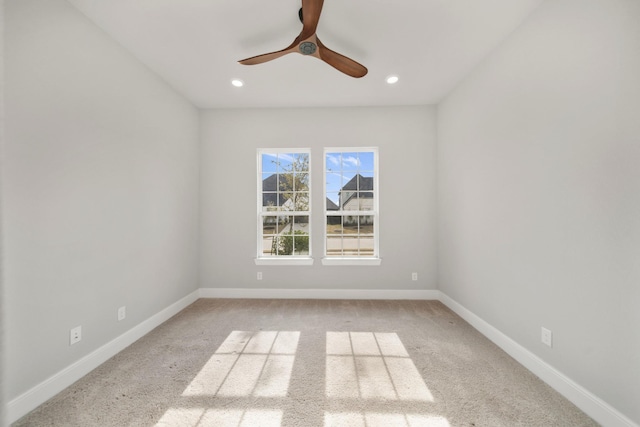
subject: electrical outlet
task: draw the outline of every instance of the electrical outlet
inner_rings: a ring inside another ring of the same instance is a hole
[[[263,278],[262,272],[257,272],[257,280],[262,280]]]
[[[413,272],[412,275],[412,279],[413,281],[417,281],[418,279],[418,274],[417,272]]]
[[[552,347],[552,332],[546,328],[542,327],[541,330],[541,342],[549,347]]]
[[[125,319],[126,317],[126,306],[123,306],[119,308],[117,313],[118,321],[121,321]]]
[[[81,341],[81,326],[77,326],[77,327],[71,329],[70,332],[70,345],[76,344],[77,342]]]

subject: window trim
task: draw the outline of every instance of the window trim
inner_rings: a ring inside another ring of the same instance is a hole
[[[380,221],[379,200],[379,187],[380,183],[379,162],[379,147],[324,147],[323,152],[323,228],[323,253],[322,264],[328,266],[377,266],[381,265],[382,258],[380,257],[379,238],[379,225]],[[373,176],[374,182],[374,196],[373,209],[370,211],[335,211],[344,216],[344,212],[348,212],[353,215],[370,215],[374,216],[374,256],[356,256],[350,255],[344,256],[327,256],[327,216],[330,215],[326,205],[327,195],[327,154],[334,152],[344,153],[353,152],[374,152],[374,166]]]
[[[314,261],[312,257],[312,192],[312,175],[311,152],[311,148],[259,148],[256,153],[257,179],[257,196],[256,205],[257,209],[256,222],[256,256],[254,260],[256,265],[312,265]],[[308,239],[309,237],[309,250],[308,254],[302,255],[286,255],[262,256],[263,234],[263,219],[264,215],[263,208],[263,177],[262,156],[265,154],[284,154],[282,153],[301,154],[306,154],[309,159],[308,171],[309,182],[308,187],[309,198],[307,211],[291,211],[292,215],[300,214],[308,216],[309,224]]]
[[[255,265],[264,266],[308,266],[314,264],[314,259],[305,255],[301,255],[294,258],[295,257],[290,256],[270,257],[262,257],[254,259]]]
[[[377,266],[381,265],[382,259],[379,257],[375,258],[373,257],[361,257],[357,258],[349,257],[344,257],[340,258],[336,257],[326,257],[326,256],[322,258],[322,265],[329,266]]]

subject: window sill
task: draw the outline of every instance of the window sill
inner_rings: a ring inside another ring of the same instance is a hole
[[[288,258],[274,258],[255,258],[254,260],[256,265],[269,266],[308,266],[313,265],[314,259],[309,257],[309,258],[304,257]]]
[[[377,266],[381,265],[381,258],[322,258],[322,264],[328,266]]]

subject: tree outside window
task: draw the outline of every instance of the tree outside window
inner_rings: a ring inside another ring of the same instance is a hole
[[[310,228],[309,224],[310,208],[310,170],[309,166],[310,156],[309,151],[299,151],[262,150],[259,154],[259,176],[261,182],[259,218],[260,222],[259,228],[260,232],[258,250],[258,257],[290,257],[303,256],[308,257],[310,253]]]

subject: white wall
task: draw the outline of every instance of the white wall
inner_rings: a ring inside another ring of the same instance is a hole
[[[640,2],[633,0],[547,0],[508,40],[464,81],[438,108],[438,245],[439,289],[631,419],[640,424],[640,211]],[[540,326],[553,330],[554,348],[547,348],[540,343]]]
[[[196,289],[197,285],[198,169],[198,111],[63,0],[8,0],[5,6],[6,34],[6,143],[3,164],[5,295],[9,399],[13,399]],[[69,329],[82,324],[83,340],[70,348]],[[117,322],[117,307],[127,306],[127,319]]]
[[[433,107],[400,107],[389,108],[210,110],[201,114],[202,161],[201,222],[201,287],[206,288],[238,288],[423,290],[436,288],[435,275],[435,111]],[[323,147],[379,146],[380,189],[380,252],[383,265],[375,267],[322,266],[321,261],[323,249]],[[311,148],[312,177],[312,249],[315,262],[313,266],[295,267],[256,266],[256,208],[257,180],[256,149],[261,148],[287,148],[292,147]],[[419,281],[411,281],[411,272],[419,272]],[[256,281],[256,271],[263,271],[263,281]]]
[[[4,282],[4,249],[2,239],[0,239],[0,426],[6,425],[5,414],[5,390],[6,386],[5,381],[5,335]],[[2,186],[2,177],[4,142],[5,127],[4,110],[4,31],[0,31],[0,236],[3,236],[2,221],[2,201],[3,197]],[[0,0],[0,28],[4,28],[4,0]]]

